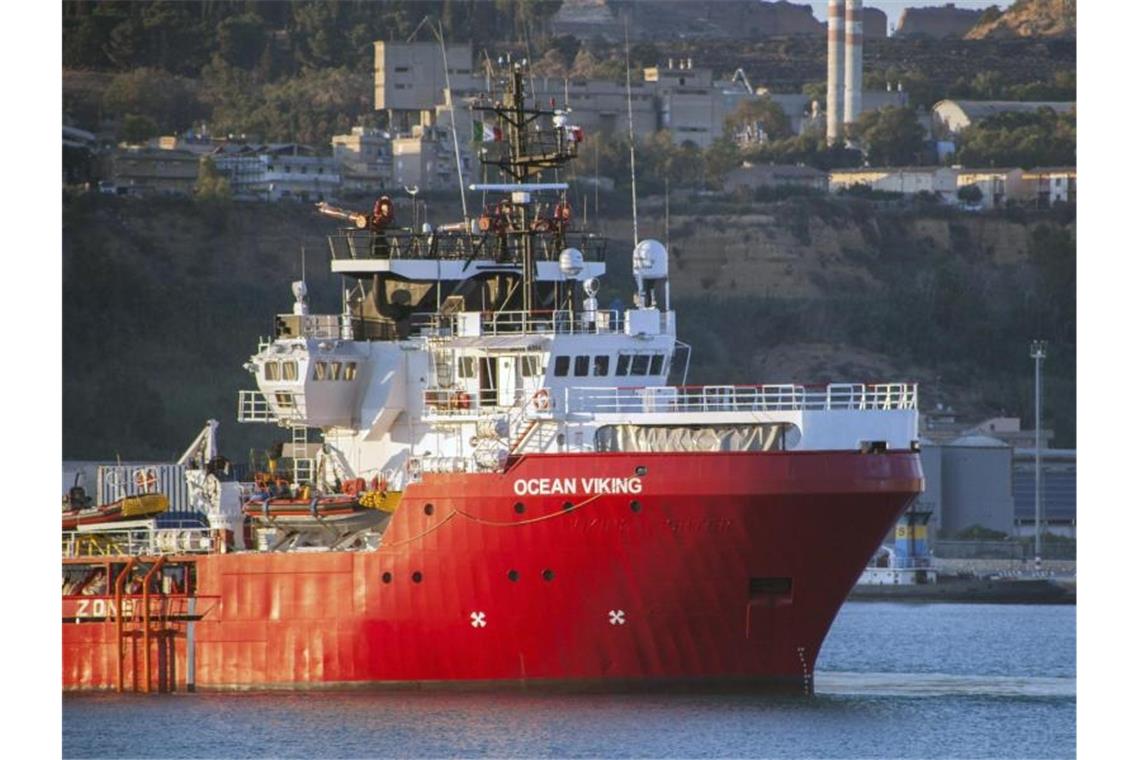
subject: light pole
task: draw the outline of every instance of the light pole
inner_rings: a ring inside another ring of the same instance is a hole
[[[1031,341],[1030,356],[1035,361],[1035,545],[1035,565],[1039,570],[1041,562],[1041,416],[1042,382],[1041,365],[1046,356],[1046,342],[1041,340]]]

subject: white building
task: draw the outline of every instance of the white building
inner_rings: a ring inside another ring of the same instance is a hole
[[[952,203],[957,201],[958,179],[959,169],[950,167],[922,166],[918,167],[886,167],[878,168],[868,167],[831,170],[829,188],[832,193],[858,185],[864,185],[874,190],[912,195],[924,192],[934,194],[943,202]]]

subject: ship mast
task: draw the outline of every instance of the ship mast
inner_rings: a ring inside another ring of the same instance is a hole
[[[529,208],[535,201],[528,186],[545,171],[558,168],[577,157],[577,141],[568,134],[563,111],[526,107],[526,63],[508,61],[507,85],[503,100],[488,106],[476,106],[474,110],[493,114],[496,120],[496,135],[501,135],[502,148],[496,151],[483,151],[481,162],[498,168],[504,180],[512,182],[508,234],[520,241],[522,274],[522,310],[528,314],[534,312],[535,288],[535,236],[543,231],[538,211]],[[534,122],[543,117],[553,118],[553,128]],[[563,228],[558,224],[554,229],[561,248]],[[566,195],[563,190],[560,205],[566,205]]]

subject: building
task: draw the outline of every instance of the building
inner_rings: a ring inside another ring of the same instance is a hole
[[[876,168],[870,167],[832,170],[830,174],[829,188],[832,193],[858,185],[864,185],[874,190],[912,195],[920,193],[928,193],[936,195],[941,201],[948,203],[957,203],[958,177],[959,170],[951,167],[921,166],[920,167]]]
[[[1076,167],[1039,167],[1026,171],[1023,175],[1021,199],[1026,202],[1033,203],[1039,207],[1047,207],[1057,203],[1076,203]]]
[[[1003,207],[1010,199],[1020,198],[1023,194],[1023,171],[1018,168],[1001,168],[997,169],[960,169],[957,180],[959,188],[975,186],[982,192],[980,206],[990,209]]]
[[[731,192],[742,189],[793,187],[822,192],[827,192],[829,178],[827,173],[811,167],[790,165],[755,165],[745,162],[744,165],[727,173],[723,181],[724,191]]]
[[[459,186],[455,170],[454,145],[447,129],[427,126],[414,126],[409,135],[396,136],[392,141],[392,178],[396,186],[417,188],[421,190],[457,190]]]
[[[342,193],[377,193],[392,183],[392,144],[390,132],[357,126],[349,134],[335,135],[331,140],[333,159],[339,164]]]
[[[1076,451],[1067,449],[1042,449],[1041,512],[1042,532],[1076,539],[1076,514],[1077,492]],[[1036,453],[1032,447],[1014,449],[1013,460],[1012,487],[1015,506],[1015,534],[1021,537],[1030,537],[1034,535],[1036,522],[1036,494],[1035,485]]]
[[[726,101],[720,90],[713,85],[711,69],[693,67],[692,58],[681,60],[675,67],[673,59],[669,59],[667,67],[652,67],[644,69],[644,79],[647,86],[653,89],[657,111],[657,128],[669,131],[675,144],[691,143],[702,149],[709,147],[716,139],[722,136],[727,113],[725,109]]]
[[[198,178],[199,156],[187,151],[174,149],[168,150],[150,147],[129,146],[117,148],[112,154],[109,180],[117,194],[144,196],[159,195],[191,196]]]
[[[210,157],[216,167],[228,180],[235,199],[275,201],[282,200],[295,200],[310,202],[325,200],[335,195],[341,185],[340,169],[336,160],[331,157],[318,156],[311,147],[292,143],[263,145],[244,145],[226,144],[218,147]]]
[[[435,42],[396,42],[376,41],[374,45],[375,109],[388,112],[389,128],[404,130],[428,120],[421,115],[426,111],[433,111],[437,104],[446,103],[446,89],[449,78],[454,100],[469,96],[483,89],[483,78],[473,76],[473,56],[471,43],[446,45],[448,69],[445,74],[440,46]]]
[[[927,488],[917,501],[917,509],[931,512],[930,528],[935,536],[946,539],[976,526],[1010,535],[1015,533],[1015,507],[1013,493],[1013,449],[1001,441],[987,436],[971,435],[940,443],[923,441],[921,458]]]
[[[985,119],[1003,113],[1033,113],[1042,108],[1049,108],[1058,113],[1071,113],[1075,108],[1074,102],[1028,101],[998,101],[952,100],[948,99],[937,102],[931,110],[931,132],[936,139],[953,139],[964,129]]]

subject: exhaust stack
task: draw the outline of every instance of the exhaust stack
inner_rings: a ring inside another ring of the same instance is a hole
[[[844,111],[843,120],[844,124],[852,124],[857,120],[862,110],[863,38],[863,13],[862,0],[846,0],[845,27],[844,84]]]
[[[829,0],[828,5],[827,47],[828,55],[827,124],[826,135],[829,146],[843,140],[843,123],[845,102],[844,93],[845,84],[844,69],[844,0]]]

